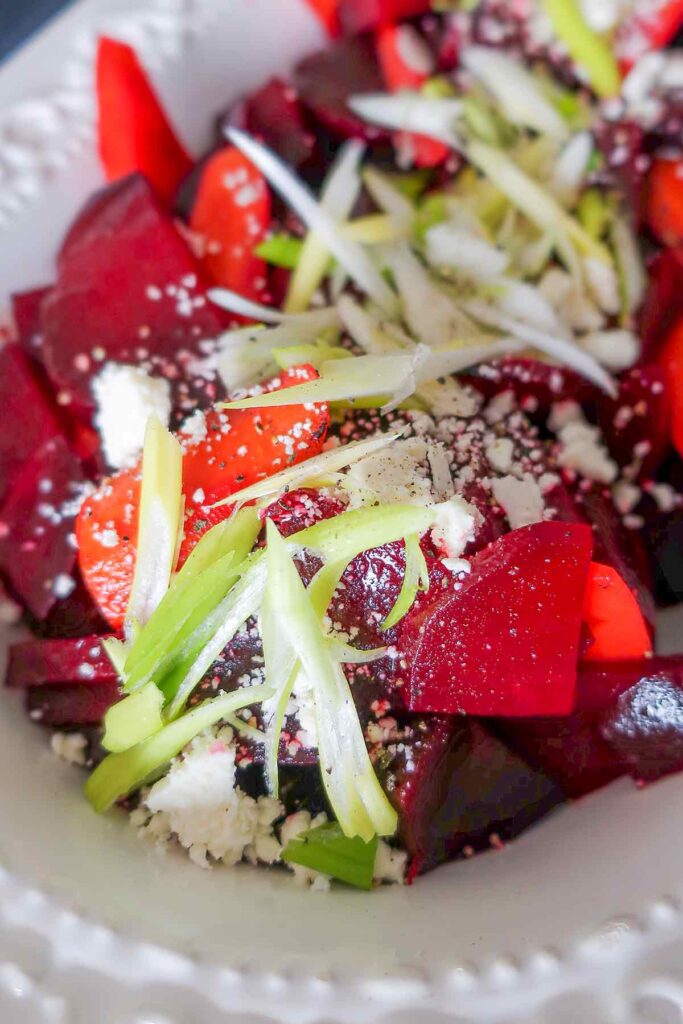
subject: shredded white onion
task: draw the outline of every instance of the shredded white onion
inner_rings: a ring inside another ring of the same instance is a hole
[[[451,267],[468,277],[477,280],[485,281],[502,274],[508,266],[509,260],[507,253],[458,225],[450,222],[443,222],[432,227],[426,232],[425,239],[427,260],[435,267]]]
[[[558,112],[543,94],[532,74],[518,61],[496,49],[483,46],[469,46],[460,55],[461,62],[468,71],[481,82],[492,95],[510,122],[559,139],[566,138],[568,127]]]
[[[554,165],[550,183],[551,190],[559,201],[568,206],[574,203],[584,180],[593,149],[593,138],[590,132],[585,131],[576,134],[569,140],[560,153]]]
[[[235,128],[229,128],[226,133],[229,140],[241,150],[259,169],[274,187],[298,214],[310,229],[314,231],[336,259],[344,266],[355,283],[385,310],[390,313],[396,309],[396,299],[393,293],[363,248],[343,234],[331,216],[323,210],[310,191],[275,154],[247,134]]]
[[[325,326],[332,327],[338,324],[338,318],[334,307],[321,308],[305,313],[289,314],[247,299],[238,293],[224,288],[215,288],[208,291],[208,296],[212,302],[233,313],[256,321],[271,324],[278,324],[299,321],[303,323],[314,317],[320,318],[325,317],[330,321]]]
[[[441,141],[455,149],[461,149],[461,144],[455,126],[463,111],[462,102],[456,99],[426,97],[418,92],[406,90],[392,94],[382,93],[356,95],[349,98],[348,103],[353,112],[366,121],[392,129],[409,131],[430,136]]]
[[[385,262],[393,276],[402,300],[404,318],[410,330],[419,341],[427,345],[444,344],[453,341],[463,325],[463,318],[455,305],[437,286],[423,265],[417,258],[407,244],[398,243],[385,249]]]
[[[415,219],[415,209],[412,204],[390,181],[388,177],[375,168],[369,167],[363,171],[363,180],[372,197],[381,210],[387,213],[398,230],[407,233],[412,229]]]

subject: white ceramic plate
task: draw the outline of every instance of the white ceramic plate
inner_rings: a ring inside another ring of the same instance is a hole
[[[4,695],[0,708],[0,1018],[1,1024],[246,1024],[360,1022],[411,1024],[494,1022],[549,1024],[667,1024],[683,1020],[683,776],[638,792],[625,781],[556,814],[503,851],[440,869],[411,889],[387,888],[369,896],[341,890],[328,895],[303,895],[285,876],[251,869],[199,871],[177,856],[160,857],[139,843],[121,819],[94,817],[80,796],[81,774],[51,757],[43,733],[29,724],[17,702]],[[208,139],[212,116],[230,97],[323,42],[319,28],[301,0],[81,0],[0,70],[0,295],[49,281],[55,246],[79,204],[100,179],[92,141],[93,99],[91,86],[94,33],[104,28],[138,45],[189,144],[199,149]],[[665,649],[680,647],[681,617],[665,616]]]

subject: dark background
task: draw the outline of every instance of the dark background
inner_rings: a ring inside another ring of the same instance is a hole
[[[51,16],[67,5],[70,0],[0,0],[0,60],[6,56],[45,22]]]

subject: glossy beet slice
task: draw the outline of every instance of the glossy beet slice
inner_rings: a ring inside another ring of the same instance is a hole
[[[42,445],[15,476],[10,490],[0,508],[0,569],[13,591],[36,618],[43,619],[60,598],[69,596],[75,586],[72,574],[75,566],[76,554],[72,539],[74,508],[84,481],[80,465],[63,439],[58,436]]]
[[[579,673],[576,708],[569,717],[499,722],[498,727],[502,735],[530,762],[555,778],[567,796],[577,797],[593,791],[625,773],[648,781],[683,768],[683,659],[679,656],[581,666]]]
[[[663,370],[656,364],[634,367],[623,375],[619,383],[619,392],[616,398],[604,397],[597,405],[598,421],[610,452],[622,467],[629,467],[631,479],[646,480],[652,477],[663,461],[670,447],[671,410]]]
[[[92,686],[116,682],[117,676],[98,636],[90,636],[74,639],[32,640],[13,645],[10,649],[5,685],[15,688],[27,688],[56,683],[87,683]]]
[[[352,112],[347,103],[348,98],[354,94],[384,91],[384,84],[377,62],[372,38],[364,36],[347,39],[334,44],[331,48],[309,56],[298,64],[295,71],[294,82],[303,105],[337,138],[359,138],[370,142],[391,139],[391,132],[365,123]]]
[[[664,338],[683,315],[683,254],[674,248],[662,250],[651,259],[647,267],[648,285],[644,301],[638,316],[638,331],[643,347],[643,361],[651,360]]]
[[[2,410],[2,430],[0,434],[0,501],[11,486],[16,473],[20,472],[25,462],[46,442],[61,436],[61,430],[54,405],[40,376],[39,370],[18,344],[9,344],[0,348],[0,406]]]
[[[386,767],[379,767],[380,776],[399,815],[399,843],[410,853],[409,880],[447,860],[494,847],[514,837],[563,800],[559,787],[541,771],[532,768],[481,723],[433,716],[423,719],[413,716],[407,735],[401,739],[402,745],[387,748],[396,751]]]
[[[459,590],[426,607],[425,615],[410,615],[400,643],[411,667],[409,708],[414,711],[482,715],[547,715],[567,713],[573,705],[583,602],[592,548],[592,532],[585,526],[546,522],[511,532],[474,557],[470,573]]]
[[[512,391],[519,405],[527,413],[548,412],[553,403],[561,399],[570,399],[581,402],[594,398],[596,393],[593,385],[569,369],[541,362],[532,358],[508,358],[479,366],[476,372],[462,377],[488,399],[504,391]]]
[[[290,83],[278,78],[272,78],[262,87],[244,100],[244,118],[246,128],[295,168],[305,165],[313,155],[316,141],[296,92]]]
[[[80,407],[93,408],[91,380],[105,360],[140,364],[174,380],[185,377],[188,362],[201,354],[200,341],[217,336],[225,322],[222,315],[207,299],[197,263],[174,224],[143,178],[133,175],[101,191],[91,199],[68,234],[59,257],[57,283],[43,303],[44,354],[47,368],[55,385],[71,395]]]
[[[116,684],[104,683],[96,686],[84,685],[56,685],[33,687],[26,692],[26,706],[30,717],[41,724],[52,727],[100,725],[107,710],[121,698],[120,690]]]
[[[41,312],[42,303],[50,290],[46,287],[25,292],[13,294],[11,298],[12,311],[17,332],[17,340],[28,353],[36,358],[41,359],[42,343]]]

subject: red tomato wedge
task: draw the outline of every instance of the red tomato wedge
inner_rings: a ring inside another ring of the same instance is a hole
[[[202,238],[203,255],[201,261],[208,276],[215,284],[231,289],[248,298],[256,300],[263,297],[266,280],[266,263],[254,254],[254,250],[264,239],[271,220],[271,198],[267,183],[257,168],[235,147],[228,146],[211,156],[203,170],[190,220],[190,228]]]
[[[659,364],[662,368],[666,384],[671,412],[671,439],[679,455],[683,456],[683,319],[680,319],[666,338],[657,358]]]
[[[683,244],[683,160],[659,159],[654,161],[647,180],[645,215],[646,222],[655,235],[664,245],[675,246]]]
[[[206,431],[199,436],[179,433],[185,447],[183,463],[183,490],[186,506],[185,534],[178,564],[179,568],[202,535],[230,513],[230,506],[212,510],[208,506],[244,487],[319,453],[324,442],[329,422],[328,405],[321,403],[314,406],[288,406],[258,410],[210,410],[206,415]],[[105,618],[116,629],[123,625],[133,580],[135,564],[140,490],[140,465],[105,480],[83,504],[76,523],[80,569],[88,590]],[[294,367],[264,386],[267,392],[316,378],[317,372],[310,366]]]
[[[652,654],[652,642],[649,630],[640,610],[636,597],[616,570],[609,566],[591,561],[584,605],[584,620],[591,632],[593,640],[581,661],[599,661],[642,658]]]
[[[394,93],[403,89],[419,90],[434,71],[431,54],[413,26],[388,24],[379,28],[376,35],[377,54],[387,88]],[[398,132],[395,137],[395,144],[401,152],[411,154],[413,163],[419,167],[434,167],[444,162],[449,151],[445,144],[429,137],[407,132]]]
[[[145,175],[161,198],[170,204],[180,183],[192,168],[192,160],[177,137],[134,50],[124,42],[101,36],[98,46],[96,74],[98,109],[98,130],[99,152],[107,180],[115,180],[137,171]]]

